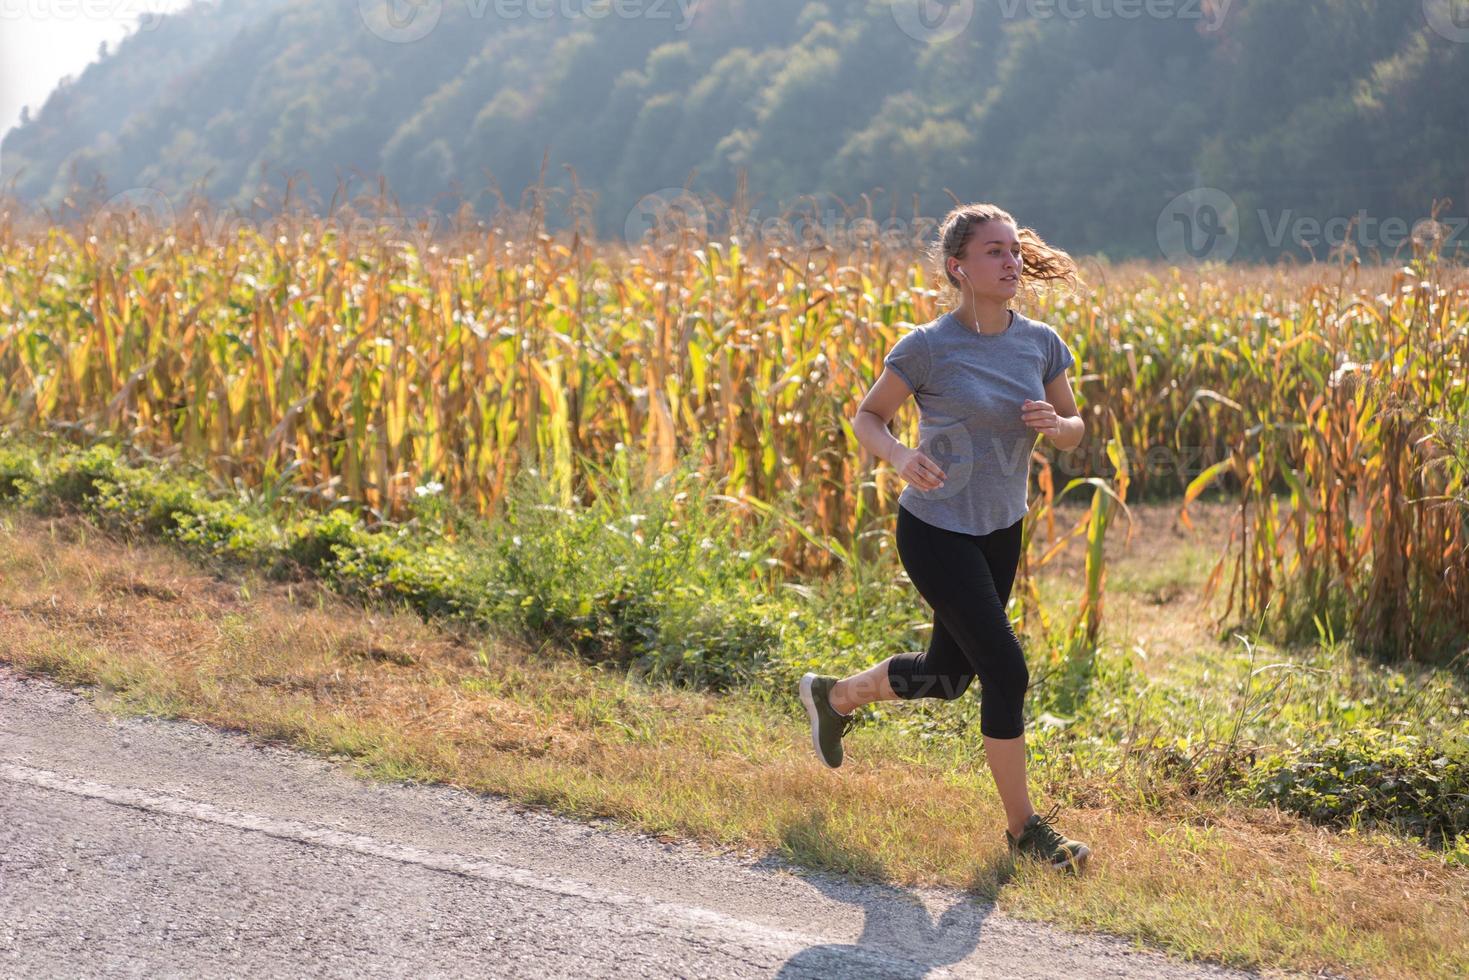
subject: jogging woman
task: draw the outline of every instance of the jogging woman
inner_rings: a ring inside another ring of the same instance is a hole
[[[860,443],[869,451],[892,464],[907,484],[898,498],[895,545],[907,575],[935,613],[927,650],[896,655],[845,679],[808,672],[800,681],[800,695],[809,715],[814,747],[826,766],[842,764],[842,740],[858,707],[871,701],[928,697],[956,700],[977,676],[981,693],[980,728],[988,764],[1007,815],[1005,839],[1012,856],[1033,855],[1053,867],[1080,870],[1091,852],[1087,845],[1062,835],[1052,823],[1060,804],[1043,817],[1034,810],[1027,788],[1023,709],[1029,675],[1023,652],[1005,611],[1019,560],[1032,450],[1039,434],[1064,451],[1078,445],[1085,434],[1066,372],[1075,363],[1071,350],[1051,326],[1022,316],[1009,306],[1022,280],[1076,280],[1076,267],[1069,255],[1046,245],[1030,228],[1020,231],[1008,212],[987,204],[966,204],[948,213],[931,254],[961,297],[958,307],[900,337],[884,359],[885,369],[860,404],[851,423]],[[920,409],[919,447],[910,449],[892,436],[887,427],[901,403],[912,394]]]

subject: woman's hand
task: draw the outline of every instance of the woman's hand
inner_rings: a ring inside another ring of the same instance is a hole
[[[1026,400],[1022,406],[1022,418],[1026,425],[1048,436],[1054,437],[1061,432],[1061,421],[1053,406],[1047,401]]]
[[[922,490],[934,490],[942,486],[946,475],[942,469],[928,456],[919,450],[901,445],[893,452],[891,462],[905,480]]]

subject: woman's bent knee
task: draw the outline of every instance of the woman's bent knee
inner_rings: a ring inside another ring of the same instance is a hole
[[[993,726],[987,729],[984,725],[981,725],[981,735],[990,738],[1008,740],[1021,737],[1024,733],[1023,723],[1014,723],[1003,727]]]
[[[975,675],[971,673],[956,673],[931,668],[926,653],[907,653],[895,655],[889,659],[888,676],[889,684],[895,695],[902,699],[931,698],[954,700],[961,696],[970,685]]]
[[[955,700],[962,696],[969,687],[976,675],[971,672],[959,675],[943,675],[940,679],[940,691],[935,695],[949,701]]]

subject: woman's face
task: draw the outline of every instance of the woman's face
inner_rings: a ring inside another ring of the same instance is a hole
[[[1014,295],[1022,272],[1021,250],[1015,225],[1008,221],[992,220],[979,225],[971,234],[960,258],[949,260],[949,266],[960,283],[961,291],[968,292],[971,288],[976,295],[1005,299]],[[958,268],[964,269],[965,275],[958,275]]]

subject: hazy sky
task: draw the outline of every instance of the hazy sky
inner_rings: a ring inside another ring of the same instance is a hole
[[[17,124],[22,106],[29,106],[33,114],[38,112],[50,92],[64,75],[79,76],[86,65],[94,60],[100,43],[105,40],[112,48],[129,32],[147,28],[150,16],[186,7],[191,0],[0,0],[0,136]]]

